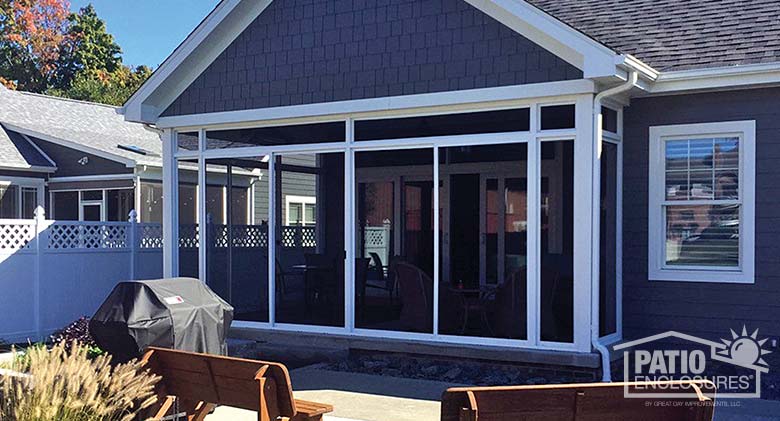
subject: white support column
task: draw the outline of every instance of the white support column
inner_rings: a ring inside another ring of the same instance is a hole
[[[276,169],[276,155],[270,152],[268,163],[268,226],[267,230],[268,280],[268,305],[269,315],[268,319],[271,326],[275,325],[275,296],[276,250],[276,234],[277,230],[276,226],[277,222],[276,185],[277,176]]]
[[[619,339],[623,337],[623,305],[622,301],[623,287],[623,161],[623,139],[617,144],[617,163],[616,204],[617,208],[616,215],[616,279],[616,330]],[[622,129],[622,117],[619,121],[620,126]]]
[[[204,129],[199,130],[199,143],[198,170],[197,178],[198,180],[198,198],[197,202],[198,216],[198,237],[199,241],[198,248],[198,256],[199,278],[202,282],[207,283],[207,260],[208,234],[208,222],[206,205],[207,201],[206,182],[207,182],[206,163],[203,153],[206,148],[206,133]]]
[[[541,213],[541,183],[540,174],[541,156],[540,152],[541,146],[537,138],[538,106],[533,105],[530,112],[531,134],[527,147],[527,254],[526,259],[527,283],[527,339],[532,346],[538,346],[540,341],[540,325],[541,321],[540,308],[540,267]]]
[[[440,252],[440,219],[439,210],[440,194],[439,181],[440,177],[439,172],[439,146],[434,146],[433,151],[433,224],[434,237],[433,258],[433,330],[434,336],[438,336],[439,332],[439,286],[440,272],[439,268]]]
[[[598,264],[598,251],[594,252],[594,235],[598,234],[598,225],[598,211],[598,191],[594,191],[594,170],[599,168],[597,157],[599,153],[594,140],[593,113],[593,95],[582,95],[576,102],[576,138],[574,144],[574,306],[574,337],[575,347],[578,351],[587,352],[591,349],[591,334],[593,263]]]
[[[175,132],[171,129],[165,129],[162,136],[163,152],[162,184],[163,192],[163,221],[162,225],[163,233],[163,276],[167,278],[178,276],[178,196],[178,166],[174,155],[177,148],[177,142]],[[140,183],[136,183],[136,203],[140,205]]]
[[[345,326],[348,331],[352,332],[355,327],[355,268],[356,264],[355,247],[356,209],[354,190],[355,192],[354,159],[354,153],[350,147],[344,152],[345,172],[344,194],[345,206],[345,267],[344,271],[345,275],[345,304],[344,308],[345,314]],[[346,142],[351,145],[353,141],[354,127],[352,118],[346,121]]]

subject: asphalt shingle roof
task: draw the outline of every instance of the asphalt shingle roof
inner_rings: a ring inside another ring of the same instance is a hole
[[[53,168],[52,164],[28,141],[19,133],[6,129],[0,123],[0,166],[13,168],[26,169],[33,167],[44,167]]]
[[[633,55],[657,70],[664,71],[730,66],[774,62],[780,61],[780,1],[776,0],[527,0],[532,4],[565,23],[618,52]]]
[[[142,124],[125,121],[117,107],[9,90],[0,88],[0,124],[11,125],[43,135],[87,146],[117,156],[134,160],[136,164],[160,166],[162,145],[158,132]],[[145,155],[119,148],[118,145],[135,145],[154,154]],[[0,133],[0,154],[5,155],[7,143],[4,147]]]

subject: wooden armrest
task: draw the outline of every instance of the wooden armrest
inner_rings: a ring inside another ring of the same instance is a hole
[[[312,419],[314,420],[321,419],[322,415],[333,411],[333,406],[329,404],[325,404],[314,402],[297,399],[295,399],[295,405],[297,413],[293,420],[307,420]]]

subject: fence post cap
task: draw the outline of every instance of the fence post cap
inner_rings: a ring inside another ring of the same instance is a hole
[[[45,211],[43,207],[41,206],[37,206],[34,210],[34,218],[40,220],[44,220],[45,218]]]
[[[128,217],[128,222],[137,222],[137,211],[134,209],[133,209],[129,212]]]

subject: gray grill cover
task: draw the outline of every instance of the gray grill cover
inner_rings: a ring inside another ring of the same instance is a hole
[[[114,361],[123,362],[140,356],[146,347],[154,346],[221,355],[227,355],[226,337],[233,318],[233,308],[199,280],[191,278],[173,278],[168,279],[122,282],[117,285],[94,315],[89,324],[90,332],[99,346],[111,354]]]

